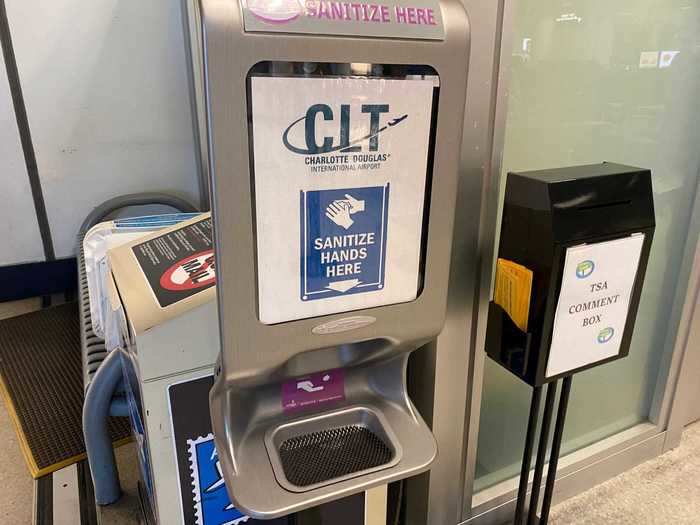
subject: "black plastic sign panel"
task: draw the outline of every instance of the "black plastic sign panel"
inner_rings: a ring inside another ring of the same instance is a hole
[[[216,277],[214,257],[212,219],[208,217],[199,221],[141,243],[131,248],[160,306],[166,307],[215,285]]]

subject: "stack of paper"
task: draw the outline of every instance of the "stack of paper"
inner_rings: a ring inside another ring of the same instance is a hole
[[[524,266],[505,259],[499,258],[497,262],[494,301],[505,310],[519,329],[526,333],[528,324],[530,301],[532,289],[533,272]]]

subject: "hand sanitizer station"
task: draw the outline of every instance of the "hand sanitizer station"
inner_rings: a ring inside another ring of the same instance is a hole
[[[222,350],[210,399],[212,426],[226,484],[234,505],[254,518],[269,520],[426,471],[437,454],[436,441],[407,394],[406,369],[409,353],[435,338],[442,328],[445,316],[466,85],[469,32],[465,10],[458,0],[397,0],[383,4],[322,1],[293,2],[202,0],[202,14],[209,148]]]

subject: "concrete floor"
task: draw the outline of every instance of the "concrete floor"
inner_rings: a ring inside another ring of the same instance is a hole
[[[700,422],[687,427],[679,447],[651,461],[645,463],[554,507],[550,519],[551,525],[671,525],[700,524]]]
[[[0,401],[0,486],[2,490],[0,494],[0,524],[31,524],[32,515],[33,481],[22,455],[13,424],[9,416],[4,403]]]
[[[667,525],[700,525],[700,422],[686,428],[680,447],[589,490],[553,508],[550,521],[551,525]],[[0,404],[0,524],[31,524],[32,511],[33,482],[24,462],[11,420],[3,403]],[[101,522],[105,525],[139,525],[139,517],[137,487],[138,471],[133,444],[119,448],[117,457],[124,496],[117,504],[102,509]],[[0,319],[31,311],[39,307],[38,299],[0,305]]]
[[[115,504],[98,509],[101,515],[101,523],[104,525],[141,525],[141,515],[138,491],[139,467],[136,458],[136,449],[134,443],[130,443],[117,449],[116,453],[116,457],[120,478],[121,486],[123,493],[122,498]]]
[[[4,403],[0,401],[0,486],[3,490],[0,494],[0,524],[30,524],[32,516],[33,480],[26,466],[13,425]],[[8,303],[0,303],[0,319],[8,318],[30,312],[40,308],[40,300],[38,298]]]

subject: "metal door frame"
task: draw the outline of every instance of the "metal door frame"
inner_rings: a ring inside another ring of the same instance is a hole
[[[682,432],[686,425],[692,423],[697,417],[697,372],[700,368],[700,240],[695,240],[695,250],[686,249],[685,259],[692,264],[687,289],[684,300],[683,310],[673,357],[676,362],[672,364],[676,370],[676,376],[669,378],[669,383],[673,382],[673,397],[671,405],[665,447],[666,451],[680,445]],[[689,232],[696,232],[700,227],[700,184],[699,186],[689,227]],[[687,243],[691,244],[690,234]]]

